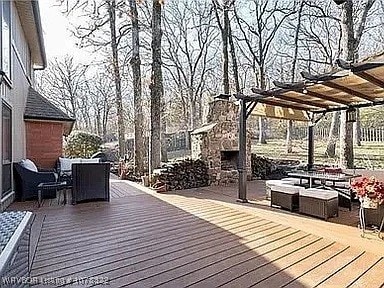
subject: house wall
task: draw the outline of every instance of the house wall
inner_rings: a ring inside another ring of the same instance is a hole
[[[25,126],[23,117],[25,108],[28,91],[28,87],[32,84],[32,68],[30,53],[24,32],[21,26],[21,22],[15,6],[14,1],[11,1],[12,5],[11,22],[11,83],[6,83],[3,81],[0,88],[1,99],[12,108],[12,144],[12,161],[17,162],[26,156]],[[9,194],[4,198],[2,194],[1,180],[0,182],[0,211],[6,208],[14,199],[14,193]],[[2,152],[1,141],[0,142],[0,157]],[[0,165],[0,175],[2,175],[2,165]],[[2,112],[0,108],[0,118]],[[0,129],[2,128],[0,120]]]
[[[37,166],[43,168],[54,168],[56,164],[58,157],[62,155],[62,147],[63,123],[36,121],[29,121],[25,122],[26,126],[26,157],[34,161]]]

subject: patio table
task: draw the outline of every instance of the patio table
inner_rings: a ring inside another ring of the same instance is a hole
[[[320,180],[321,184],[316,186],[317,188],[320,187],[326,189],[334,190],[338,192],[339,196],[339,205],[347,208],[351,211],[352,207],[352,203],[353,194],[348,187],[337,187],[336,183],[350,182],[353,178],[360,177],[362,176],[358,174],[332,173],[322,172],[316,171],[296,171],[288,172],[288,176],[293,177],[299,178],[300,180],[304,179],[308,179],[309,183],[309,188],[313,188],[315,180]],[[343,205],[342,199],[345,199],[347,203]],[[327,181],[328,182],[332,182],[332,185],[328,185]]]
[[[65,190],[68,188],[69,188],[66,181],[62,181],[64,182],[54,182],[40,183],[38,186],[38,207],[40,207],[42,203],[42,193],[43,195],[44,191],[51,190],[55,190],[57,194],[57,192],[64,191],[63,193],[64,197],[64,206],[66,203],[66,194],[64,190]],[[58,200],[59,202],[59,197]]]
[[[288,173],[288,176],[298,178],[301,180],[304,179],[308,179],[309,181],[309,187],[312,188],[315,179],[316,180],[320,180],[321,182],[321,186],[323,186],[334,187],[336,182],[350,182],[350,180],[357,177],[361,177],[361,175],[355,174],[350,174],[340,173],[336,174],[323,172],[311,171],[294,171]],[[326,185],[327,180],[333,183],[333,185]]]

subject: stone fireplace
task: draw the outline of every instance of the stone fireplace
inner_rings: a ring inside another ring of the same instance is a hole
[[[200,159],[206,162],[209,167],[208,172],[210,181],[210,185],[224,185],[228,183],[233,183],[238,181],[239,141],[239,105],[232,101],[224,99],[217,99],[209,104],[209,112],[207,118],[207,123],[201,127],[194,130],[191,134],[191,147],[193,159]],[[248,179],[251,177],[251,139],[249,133],[247,133],[247,146],[246,167]]]
[[[221,151],[221,170],[228,171],[233,170],[237,170],[238,168],[238,163],[239,151]]]

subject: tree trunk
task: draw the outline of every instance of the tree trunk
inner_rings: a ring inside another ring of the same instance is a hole
[[[229,9],[229,0],[223,0],[223,24],[222,26],[218,11],[218,5],[217,0],[212,0],[214,6],[217,23],[221,33],[222,43],[222,78],[223,94],[229,94],[229,67],[228,46],[229,23],[228,7]]]
[[[302,11],[304,5],[304,1],[302,0],[299,5],[297,21],[297,25],[295,30],[294,47],[294,54],[292,59],[291,80],[292,84],[296,79],[296,71],[298,55],[298,46],[299,34],[301,25],[301,21]],[[292,153],[292,136],[293,122],[292,120],[288,120],[287,124],[286,143],[286,152],[288,153]]]
[[[167,142],[166,131],[167,123],[165,115],[166,107],[165,100],[164,102],[164,97],[162,97],[161,102],[161,108],[162,112],[161,117],[161,162],[168,162],[167,151]]]
[[[261,144],[267,144],[266,137],[266,128],[267,124],[266,121],[267,121],[266,117],[259,117],[259,139],[258,143]]]
[[[356,121],[353,126],[354,142],[355,145],[360,146],[361,146],[361,129],[360,114],[360,110],[358,109],[356,109]]]
[[[119,66],[118,53],[117,41],[116,28],[116,0],[107,0],[108,6],[109,19],[111,36],[111,44],[113,59],[114,83],[115,81],[116,97],[117,121],[118,131],[119,153],[119,157],[124,157],[125,151],[125,133],[124,120],[122,100],[121,83],[121,79]]]
[[[223,51],[222,50],[223,56],[223,84],[224,94],[229,94],[229,63],[228,46],[229,24],[229,15],[228,17],[229,2],[228,0],[224,0],[223,11],[223,21],[224,19],[222,34],[222,39],[223,43],[222,47]]]
[[[259,138],[258,143],[261,144],[267,144],[266,137],[267,119],[266,117],[259,117]],[[259,69],[260,81],[260,88],[264,90],[266,88],[265,73],[264,66],[260,65]]]
[[[229,19],[228,22],[228,38],[230,46],[230,51],[232,62],[232,66],[234,81],[235,83],[236,93],[240,93],[241,91],[239,80],[238,69],[235,47],[233,41],[231,26]]]
[[[144,124],[142,106],[142,97],[141,74],[141,61],[139,51],[140,44],[139,33],[139,28],[138,15],[136,3],[136,0],[129,0],[130,8],[131,12],[132,32],[132,52],[131,65],[133,77],[134,103],[134,129],[135,133],[134,144],[134,160],[136,173],[140,175],[144,175],[144,161],[146,153],[146,147],[144,141]]]
[[[333,158],[336,156],[336,145],[338,133],[338,129],[340,121],[339,120],[340,116],[340,112],[333,112],[332,117],[330,129],[329,131],[327,145],[325,153],[326,156]]]
[[[340,166],[346,168],[350,169],[354,168],[353,147],[353,123],[346,122],[346,111],[342,111],[340,117]],[[346,125],[343,128],[342,125]],[[352,157],[348,156],[352,154]]]
[[[287,123],[287,128],[286,145],[286,152],[288,153],[292,153],[292,138],[293,122],[292,120],[288,120]]]
[[[342,19],[342,25],[341,23],[343,39],[342,37],[342,44],[344,55],[347,61],[354,62],[355,50],[354,28],[353,13],[353,4],[352,0],[348,0],[343,4]],[[340,164],[344,167],[349,168],[353,168],[354,153],[353,150],[353,128],[351,124],[346,122],[346,111],[342,111],[340,119]]]
[[[154,169],[160,167],[161,153],[161,100],[163,97],[162,70],[161,49],[161,40],[162,36],[161,25],[161,12],[162,8],[159,0],[153,0],[152,19],[152,41],[151,45],[152,51],[152,68],[150,88],[151,104],[151,122],[150,151],[149,172],[152,173]]]

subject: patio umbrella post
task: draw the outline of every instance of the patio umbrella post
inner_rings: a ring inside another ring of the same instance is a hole
[[[247,101],[244,99],[240,99],[240,109],[239,126],[239,159],[238,166],[239,180],[238,202],[247,203],[247,189],[246,176],[247,178],[246,169],[246,130],[247,108]]]

